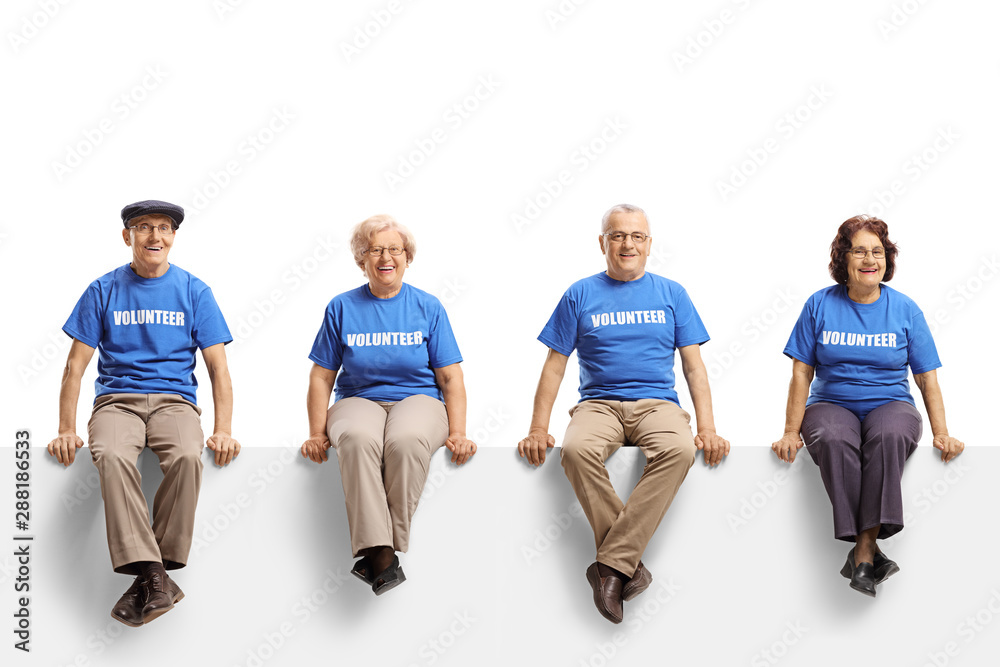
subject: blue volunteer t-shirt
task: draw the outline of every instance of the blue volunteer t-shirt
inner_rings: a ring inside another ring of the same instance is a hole
[[[367,284],[334,297],[328,305],[323,322],[308,358],[328,370],[339,371],[336,379],[335,400],[351,397],[361,397],[375,401],[396,402],[416,394],[423,394],[442,400],[442,394],[436,383],[434,369],[461,362],[462,358],[444,308],[436,297],[404,283],[397,296],[387,299],[375,298]]]
[[[568,356],[576,349],[579,358],[581,400],[620,400],[661,399],[680,404],[674,386],[675,377],[673,368],[675,348],[707,342],[709,336],[686,291],[676,282],[647,272],[638,280],[625,282],[614,280],[603,272],[576,282],[566,291],[537,339],[555,351]]]
[[[815,373],[807,406],[820,402],[829,402],[849,409],[861,420],[876,407],[892,401],[914,402],[909,390],[907,365],[915,375],[939,368],[941,364],[928,326],[921,310],[910,298],[882,283],[880,297],[873,304],[859,304],[848,298],[846,286],[834,285],[814,293],[806,302],[784,350],[784,354],[814,367]]]
[[[176,265],[170,265],[163,276],[150,279],[140,277],[126,264],[92,282],[79,300],[63,328],[66,334],[99,351],[98,378],[95,383],[96,397],[111,393],[174,393],[196,405],[195,351],[233,340],[209,286]]]

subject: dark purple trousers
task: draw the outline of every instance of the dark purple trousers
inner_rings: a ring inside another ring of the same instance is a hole
[[[871,411],[862,422],[849,409],[822,401],[806,408],[801,430],[802,438],[809,453],[817,465],[833,507],[835,538],[853,542],[859,533],[880,525],[878,539],[886,539],[903,529],[903,512],[901,492],[901,478],[905,461],[916,448],[922,433],[922,419],[915,407],[905,402],[890,402]]]

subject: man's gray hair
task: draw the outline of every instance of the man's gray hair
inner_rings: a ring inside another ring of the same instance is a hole
[[[624,203],[612,207],[605,213],[602,219],[601,233],[608,233],[610,226],[610,218],[617,213],[641,213],[649,226],[649,220],[648,216],[642,208],[630,204]]]

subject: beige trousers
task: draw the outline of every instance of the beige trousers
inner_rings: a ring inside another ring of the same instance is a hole
[[[346,398],[336,402],[328,411],[327,428],[328,438],[336,450],[344,489],[353,555],[357,556],[361,549],[377,546],[392,546],[395,551],[407,552],[411,519],[416,509],[428,472],[431,455],[447,440],[449,429],[445,404],[434,398],[418,393],[396,403],[384,403],[358,397]]]
[[[98,470],[105,507],[108,543],[115,572],[138,575],[137,561],[161,561],[167,570],[185,566],[191,546],[195,513],[202,475],[201,453],[204,439],[200,424],[201,409],[175,394],[130,394],[118,393],[98,396],[88,426],[89,446],[93,461]],[[164,477],[154,497],[152,526],[137,466],[138,455],[147,446],[157,455]]]
[[[581,402],[570,410],[571,420],[566,432],[561,452],[562,464],[594,532],[597,550],[597,561],[631,576],[693,462],[696,451],[688,413],[671,401],[645,399],[636,401],[589,400]],[[627,503],[623,503],[613,488],[604,461],[626,443],[638,446],[646,457],[646,466]]]

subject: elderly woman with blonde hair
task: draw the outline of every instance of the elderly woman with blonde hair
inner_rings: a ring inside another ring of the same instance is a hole
[[[409,230],[388,215],[375,215],[354,227],[350,245],[357,264],[367,276],[368,283],[331,299],[309,357],[313,361],[307,399],[310,436],[301,447],[302,455],[319,464],[328,459],[326,450],[332,446],[337,452],[345,494],[353,555],[360,558],[351,571],[380,595],[406,580],[396,552],[407,552],[411,520],[422,492],[432,454],[444,444],[452,453],[451,461],[461,466],[477,451],[477,445],[466,437],[466,396],[459,349],[444,309],[438,298],[402,282],[405,270],[413,260],[417,244]],[[336,385],[335,402],[328,410],[330,396]]]

